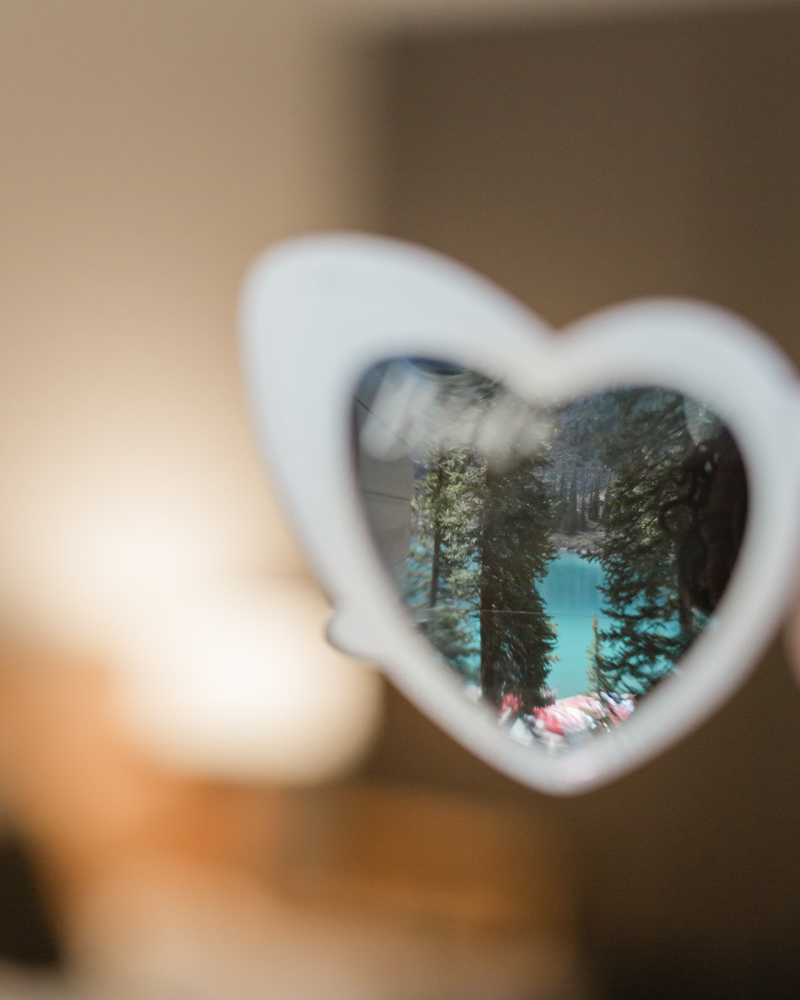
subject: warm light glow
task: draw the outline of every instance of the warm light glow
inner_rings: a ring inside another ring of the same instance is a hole
[[[373,671],[329,648],[323,636],[327,605],[309,582],[288,578],[258,583],[203,588],[159,596],[129,616],[117,636],[117,662],[122,666],[119,705],[127,730],[143,747],[169,765],[195,772],[237,779],[266,779],[291,783],[316,781],[337,774],[360,757],[375,729],[380,707],[380,683]]]

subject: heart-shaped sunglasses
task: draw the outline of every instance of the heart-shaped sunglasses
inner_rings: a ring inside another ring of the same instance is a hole
[[[770,637],[794,591],[800,531],[800,393],[794,370],[778,350],[744,320],[715,306],[677,299],[642,300],[603,310],[558,333],[505,293],[473,272],[432,252],[383,238],[325,234],[283,244],[256,263],[245,287],[242,322],[244,361],[254,421],[291,518],[334,608],[328,636],[338,648],[377,663],[417,706],[480,758],[525,784],[559,794],[588,789],[618,776],[678,740],[731,696]]]

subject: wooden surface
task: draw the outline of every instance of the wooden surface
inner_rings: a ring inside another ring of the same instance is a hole
[[[256,998],[371,1000],[528,1000],[532,997],[584,996],[575,945],[575,921],[567,861],[551,830],[506,803],[385,783],[358,783],[291,793],[272,788],[206,782],[166,771],[128,746],[116,728],[108,676],[102,669],[35,650],[6,653],[0,674],[0,782],[8,820],[27,844],[66,959],[65,979],[40,982],[0,978],[0,998],[39,989],[83,995],[200,1000]]]

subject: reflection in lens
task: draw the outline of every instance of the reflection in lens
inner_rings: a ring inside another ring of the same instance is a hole
[[[744,533],[748,491],[742,459],[730,432],[710,409],[678,393],[650,386],[601,392],[556,408],[535,407],[473,371],[421,359],[400,359],[372,368],[360,385],[354,405],[354,441],[358,480],[367,519],[379,553],[410,615],[444,661],[463,679],[467,696],[492,708],[501,726],[521,742],[562,749],[622,724],[656,683],[677,670],[677,664],[710,621],[730,579]]]

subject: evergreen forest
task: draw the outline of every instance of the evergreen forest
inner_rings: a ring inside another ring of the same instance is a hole
[[[638,699],[669,673],[709,622],[735,562],[746,519],[746,484],[738,450],[726,429],[708,410],[673,391],[647,387],[606,391],[551,409],[525,407],[531,421],[548,428],[537,447],[509,453],[499,462],[468,439],[417,436],[413,445],[413,487],[411,538],[403,598],[419,629],[483,702],[508,716],[530,718],[554,702],[552,678],[558,664],[558,633],[542,594],[542,584],[559,553],[571,552],[602,567],[600,614],[594,616],[591,642],[586,650],[586,696]],[[437,372],[443,394],[456,392],[485,414],[507,394],[500,386],[464,370]]]

